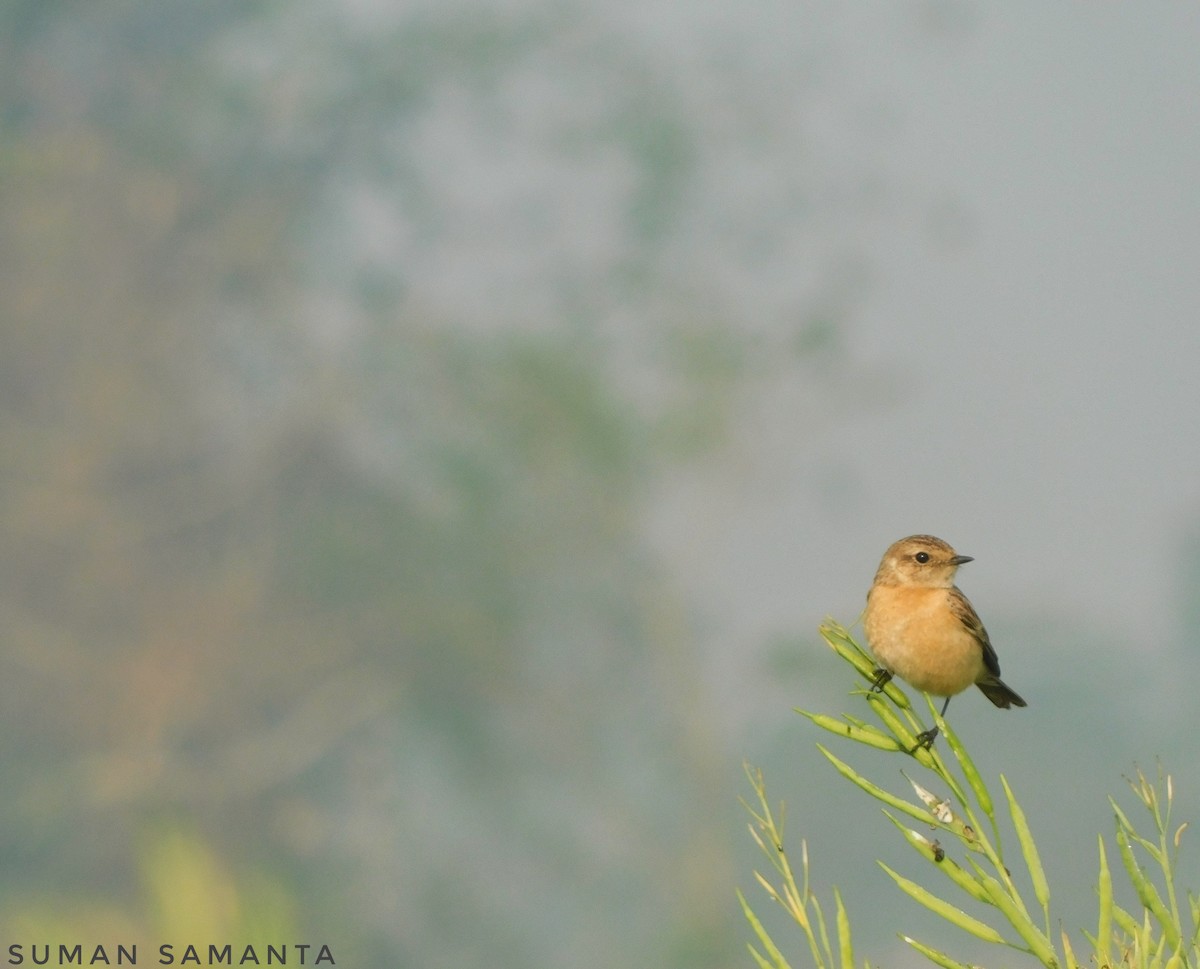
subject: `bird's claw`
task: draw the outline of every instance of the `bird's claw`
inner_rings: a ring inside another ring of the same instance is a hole
[[[939,727],[935,726],[916,735],[916,743],[908,752],[913,755],[917,749],[923,748],[929,751],[940,732]]]

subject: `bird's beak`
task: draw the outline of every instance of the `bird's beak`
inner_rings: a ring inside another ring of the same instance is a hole
[[[973,557],[964,555],[955,555],[950,559],[950,563],[955,566],[958,566],[973,561]]]

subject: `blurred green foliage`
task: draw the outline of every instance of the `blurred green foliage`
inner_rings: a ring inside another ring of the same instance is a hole
[[[177,960],[189,944],[206,953],[209,943],[234,945],[235,960],[248,944],[265,955],[267,946],[306,944],[308,940],[299,937],[289,894],[278,881],[255,871],[235,871],[196,835],[175,823],[148,825],[136,848],[139,874],[129,899],[78,896],[65,892],[15,904],[4,922],[9,941],[23,946],[25,958],[34,961],[32,946],[83,945],[85,963],[95,946],[102,946],[114,962],[118,945],[131,952],[136,945],[141,962],[149,950],[157,962],[159,945],[173,945]]]
[[[416,9],[374,25],[367,14],[323,3],[9,2],[0,5],[0,390],[3,719],[0,772],[9,795],[1,839],[0,922],[13,935],[156,933],[353,940],[361,965],[723,965],[737,945],[725,894],[731,867],[718,783],[729,757],[713,734],[685,604],[641,531],[646,494],[679,465],[717,454],[750,382],[787,374],[813,347],[789,320],[747,326],[685,249],[696,228],[700,129],[681,84],[618,30],[583,45],[568,12]],[[568,203],[594,182],[613,185],[595,252],[578,244]],[[445,138],[479,139],[482,169],[446,176]],[[528,93],[566,83],[582,100],[523,115]],[[518,187],[511,205],[475,182],[514,159]],[[513,249],[528,259],[509,286],[502,256]],[[477,314],[452,301],[478,291]]]

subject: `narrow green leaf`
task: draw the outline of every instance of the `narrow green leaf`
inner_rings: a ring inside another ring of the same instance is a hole
[[[787,901],[771,883],[760,872],[754,871],[754,876],[760,885],[771,899],[786,909],[791,911]]]
[[[878,787],[863,777],[821,745],[817,744],[817,748],[833,765],[840,774],[877,799],[917,820],[937,827],[937,821],[930,813]]]
[[[942,855],[941,860],[944,860],[944,854],[937,843],[932,841],[920,833],[910,828],[884,808],[883,813],[897,828],[905,838],[925,860],[935,863],[940,863],[938,855],[940,851]]]
[[[878,665],[852,638],[844,627],[828,621],[819,627],[820,633],[826,642],[839,656],[852,665],[867,679],[873,679]]]
[[[1157,845],[1141,836],[1113,798],[1109,797],[1110,802],[1115,812],[1120,827],[1124,829],[1128,837],[1143,847],[1160,866],[1164,864],[1164,859]]]
[[[887,729],[891,731],[902,750],[909,751],[916,746],[917,740],[916,736],[903,722],[886,699],[877,693],[866,693],[866,697],[872,709]]]
[[[1139,900],[1161,925],[1164,939],[1173,950],[1180,946],[1180,930],[1171,917],[1156,888],[1139,866],[1133,854],[1131,845],[1124,829],[1118,824],[1116,836],[1122,859]]]
[[[1035,896],[1044,913],[1049,917],[1049,887],[1035,842],[1029,827],[1023,810],[1016,799],[1003,773],[1000,779],[1006,795],[1012,820],[1031,879]]]
[[[976,866],[981,883],[987,892],[992,903],[998,908],[1029,947],[1030,951],[1046,966],[1050,969],[1059,965],[1057,955],[1048,939],[1032,921],[1017,900],[1013,898],[997,880]]]
[[[844,906],[840,893],[835,886],[834,893],[836,908],[836,921],[841,969],[854,969],[854,958],[849,918]]]
[[[918,884],[900,875],[882,862],[877,862],[893,879],[904,892],[940,917],[985,941],[1001,944],[1007,944],[1003,936],[991,926],[971,916],[930,892]]]
[[[774,969],[791,969],[786,960],[756,916],[742,892],[738,888],[737,893],[744,915],[764,948],[770,956],[770,961],[765,960],[750,944],[748,947],[759,963],[761,967],[774,967]]]
[[[747,943],[747,949],[755,960],[760,969],[773,969],[772,964],[767,961],[754,947],[751,943]]]
[[[973,969],[973,967],[958,961],[944,953],[923,944],[907,936],[902,936],[903,940],[933,963],[945,969]]]
[[[1099,918],[1095,943],[1097,952],[1097,960],[1100,965],[1111,965],[1111,956],[1113,905],[1112,878],[1108,865],[1103,837],[1099,835],[1099,878],[1098,883],[1099,905]]]
[[[823,948],[823,958],[816,959],[819,964],[833,969],[834,964],[832,950],[822,909],[817,898],[813,897],[811,901],[819,934],[819,938]]]
[[[1137,936],[1139,932],[1139,926],[1135,918],[1122,907],[1114,903],[1112,909],[1113,917],[1122,931],[1128,936],[1132,938]]]
[[[1165,944],[1165,937],[1159,934],[1157,943],[1154,948],[1150,962],[1150,969],[1160,969],[1162,960],[1163,948]],[[1147,940],[1152,940],[1154,936],[1151,925],[1151,915],[1149,910],[1144,910],[1143,937]]]
[[[950,789],[952,794],[965,811],[969,813],[971,809],[965,793],[955,774],[950,771],[936,745],[925,752],[929,754],[930,762],[926,764],[922,762],[924,766],[929,766]]]
[[[938,712],[936,707],[930,699],[929,704],[930,710],[940,731],[945,737],[961,768],[966,779],[974,794],[979,805],[991,822],[994,830],[996,825],[993,802],[989,791],[974,763],[955,732]]]
[[[1134,827],[1114,798],[1110,796],[1109,798],[1110,804],[1114,811],[1119,825],[1128,831],[1135,831]]]
[[[969,873],[960,867],[951,857],[944,856],[938,861],[933,844],[917,832],[905,827],[901,821],[885,811],[885,815],[893,822],[907,840],[921,855],[934,864],[952,881],[965,892],[981,902],[990,903],[990,898],[979,882]]]
[[[892,731],[905,750],[909,751],[920,764],[937,774],[949,787],[960,804],[966,805],[966,797],[956,778],[947,768],[936,748],[916,747],[916,730],[921,729],[919,723],[910,711],[905,714],[915,725],[911,728],[902,722],[893,709],[877,694],[868,693],[867,698],[876,714],[888,729]]]
[[[1163,958],[1165,954],[1166,939],[1164,935],[1160,935],[1156,946],[1151,964],[1150,969],[1163,969]]]
[[[894,752],[904,749],[896,740],[873,726],[861,726],[827,715],[796,709],[796,712],[801,714],[820,727],[833,733],[875,748]]]
[[[1079,964],[1072,947],[1069,936],[1065,929],[1061,929],[1061,933],[1066,969],[1078,969]]]

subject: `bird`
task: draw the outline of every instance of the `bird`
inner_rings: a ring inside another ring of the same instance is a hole
[[[1001,680],[999,661],[986,630],[970,602],[954,583],[958,567],[974,559],[957,553],[949,543],[931,535],[913,535],[894,542],[884,554],[867,597],[863,626],[867,643],[880,668],[875,670],[872,691],[881,690],[894,675],[927,694],[945,698],[941,713],[944,717],[951,698],[975,684],[997,708],[1026,707],[1026,701]],[[916,747],[930,747],[939,732],[936,726],[919,734]]]

